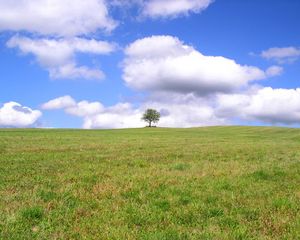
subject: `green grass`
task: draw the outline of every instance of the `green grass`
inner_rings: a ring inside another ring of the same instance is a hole
[[[178,129],[168,129],[154,128],[119,130],[34,130],[30,129],[0,130],[0,239],[22,240],[27,239],[163,239],[169,240],[184,239],[300,239],[300,129],[256,127],[212,127],[210,128]]]

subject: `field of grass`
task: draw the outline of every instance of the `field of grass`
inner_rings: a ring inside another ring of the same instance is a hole
[[[300,239],[300,129],[253,127],[212,127],[210,128],[178,129],[168,129],[154,128],[118,130],[46,130],[30,129],[0,130],[0,239],[22,240],[27,239],[154,239],[160,240],[193,239]]]

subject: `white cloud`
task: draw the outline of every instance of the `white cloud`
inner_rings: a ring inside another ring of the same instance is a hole
[[[187,15],[190,13],[198,13],[206,9],[214,0],[124,0],[87,0],[83,1],[79,0],[32,0],[28,1],[22,0],[16,0],[10,1],[0,0],[0,7],[1,11],[0,20],[0,31],[12,31],[17,32],[26,31],[30,33],[36,33],[44,36],[71,37],[87,35],[102,30],[109,32],[116,28],[119,23],[110,17],[109,8],[113,6],[121,8],[128,7],[137,7],[139,12],[143,16],[154,18],[161,17],[176,17],[182,15]]]
[[[142,13],[144,16],[148,16],[153,18],[162,17],[175,17],[179,15],[186,15],[192,12],[194,13],[198,13],[206,9],[213,1],[214,0],[182,0],[178,1],[170,0],[147,0],[149,1],[144,1],[144,3]]]
[[[107,54],[115,50],[115,45],[107,42],[84,38],[87,36],[99,30],[111,31],[117,26],[116,22],[110,18],[108,11],[107,2],[104,0],[87,0],[83,1],[79,0],[34,0],[26,1],[22,0],[6,1],[0,0],[0,7],[1,11],[0,18],[0,31],[4,31],[8,30],[18,32],[25,31],[31,33],[37,34],[38,38],[21,37],[15,36],[8,41],[7,46],[11,48],[17,47],[25,54],[33,54],[40,65],[48,70],[49,74],[52,79],[101,79],[105,78],[105,74],[97,67],[79,66],[75,58],[76,53],[93,54]],[[82,36],[80,38],[75,36]]]
[[[65,96],[59,97],[51,100],[47,102],[42,105],[42,109],[49,110],[51,110],[64,109],[66,113],[77,116],[81,116],[83,117],[100,113],[104,108],[102,104],[98,102],[94,102],[82,101],[77,103],[71,96],[67,95]]]
[[[105,74],[97,67],[81,66],[77,62],[75,58],[76,53],[105,54],[112,52],[116,46],[107,42],[85,39],[100,30],[111,31],[117,26],[117,22],[112,19],[109,14],[109,9],[113,6],[121,8],[125,6],[138,6],[138,12],[151,17],[164,16],[175,16],[192,12],[199,12],[207,7],[213,0],[183,0],[179,1],[165,0],[114,0],[110,1],[102,0],[87,0],[83,1],[79,0],[29,0],[31,1],[18,0],[8,1],[0,0],[0,31],[9,31],[21,33],[24,31],[30,33],[32,37],[23,37],[15,36],[8,41],[7,46],[11,48],[16,47],[20,49],[23,54],[33,54],[36,58],[37,62],[49,72],[50,78],[55,79],[88,79],[95,80],[105,78]]]
[[[289,63],[296,61],[300,56],[300,48],[292,47],[285,47],[281,48],[275,47],[276,48],[271,48],[262,52],[260,56],[266,59],[269,59],[277,61],[279,63],[284,63],[291,62]]]
[[[209,99],[198,97],[192,94],[177,94],[163,93],[160,99],[149,100],[142,104],[142,109],[144,110],[148,108],[153,108],[158,110],[161,114],[161,118],[158,125],[161,127],[194,127],[207,126],[224,125],[229,124],[227,120],[221,117],[217,117],[215,113],[214,109],[211,103],[213,100]]]
[[[191,13],[199,13],[206,9],[210,4],[214,2],[214,0],[155,0],[112,0],[108,3],[114,7],[121,7],[123,11],[125,7],[128,11],[128,7],[129,8],[137,10],[139,17],[146,18],[144,17],[155,18],[173,18],[178,17],[184,15],[188,15]]]
[[[266,71],[266,75],[270,77],[275,76],[281,75],[283,72],[283,68],[279,66],[273,66],[269,67]]]
[[[78,102],[75,106],[70,106],[72,107],[65,108],[66,113],[77,116],[85,117],[87,116],[91,116],[99,113],[103,111],[104,107],[103,106],[100,102],[96,102],[80,101],[82,102]]]
[[[86,116],[84,119],[83,128],[89,129],[98,128],[134,128],[141,127],[145,126],[141,119],[141,113],[140,109],[134,109],[131,104],[127,103],[120,103],[113,106],[109,107],[105,109],[100,113],[94,115]]]
[[[61,109],[68,108],[76,106],[76,102],[71,96],[67,95],[48,101],[48,102],[43,104],[42,107],[43,109],[48,110]]]
[[[242,119],[251,121],[255,120],[267,123],[295,124],[300,122],[300,89],[274,89],[270,87],[266,87],[245,93],[226,95],[218,95],[218,106],[216,110],[218,116],[226,118],[234,117],[238,117]]]
[[[264,79],[272,75],[276,75],[281,72],[279,67],[272,67],[265,72],[257,67],[237,64],[234,60],[219,56],[205,56],[190,46],[184,44],[177,38],[170,36],[153,36],[147,38],[139,39],[128,46],[125,51],[126,57],[123,64],[123,78],[128,86],[138,90],[161,91],[159,90],[190,93],[188,92],[194,92],[200,95],[218,92],[229,92],[246,86],[252,81]]]
[[[142,103],[139,107],[135,107],[131,104],[126,102],[116,104],[115,106],[105,107],[99,102],[94,102],[82,101],[75,104],[71,101],[68,96],[63,97],[52,100],[42,106],[46,109],[53,109],[62,108],[68,114],[80,117],[83,119],[83,128],[91,129],[92,128],[130,128],[143,127],[147,124],[141,120],[143,112],[148,108],[154,108],[161,112],[161,119],[158,125],[162,127],[193,127],[197,126],[222,125],[227,123],[225,119],[217,117],[216,116],[213,108],[209,106],[207,101],[202,98],[196,97],[192,94],[184,95],[176,94],[170,95],[170,93],[159,93],[163,95],[152,96],[151,98]],[[168,95],[167,100],[162,98],[166,94]]]
[[[134,108],[130,103],[120,103],[114,106],[107,108],[101,113],[91,116],[85,117],[83,127],[86,128],[134,128],[146,126],[146,123],[141,120],[142,115],[147,108],[152,108],[156,109],[162,114],[159,122],[157,125],[161,127],[193,127],[217,125],[223,125],[227,122],[222,118],[216,117],[213,108],[200,102],[200,99],[194,99],[194,101],[186,102],[171,102],[149,101],[142,103],[140,107]],[[183,100],[185,98],[183,95],[183,98],[179,97]]]
[[[28,127],[33,126],[36,122],[41,116],[42,114],[40,111],[36,110],[32,110],[31,108],[25,107],[18,103],[14,102],[9,102],[4,104],[0,110],[0,126],[3,127]]]
[[[43,104],[41,108],[49,110],[62,109],[68,114],[79,117],[83,118],[83,128],[89,129],[92,128],[119,128],[136,127],[140,127],[144,125],[141,121],[141,114],[139,109],[133,109],[132,105],[128,103],[119,103],[113,106],[105,108],[100,102],[91,102],[85,101],[76,102],[72,97],[68,96],[64,96],[49,101]]]
[[[25,31],[32,32],[44,35],[67,36],[72,36],[85,35],[99,30],[111,31],[116,27],[117,23],[109,17],[108,9],[104,0],[50,0],[31,0],[27,1],[23,0],[14,0],[12,1],[0,0],[0,7],[1,11],[0,18],[0,30]]]
[[[64,65],[49,69],[50,78],[55,79],[103,79],[105,78],[105,74],[99,69],[94,69],[84,66],[78,66],[77,67],[75,63],[69,63]]]
[[[108,3],[112,6],[117,7],[123,7],[121,8],[128,7],[132,7],[138,5],[138,6],[142,6],[144,4],[144,0],[112,0]]]
[[[7,47],[13,48],[18,47],[23,54],[33,54],[36,58],[38,63],[49,71],[50,77],[54,79],[62,78],[77,79],[75,78],[92,79],[100,79],[104,78],[104,73],[99,69],[91,68],[84,66],[77,66],[75,58],[76,53],[95,54],[108,54],[115,50],[115,45],[104,41],[99,41],[92,39],[75,38],[67,39],[32,39],[25,37],[14,36],[7,43]]]
[[[234,122],[253,121],[270,124],[298,124],[300,121],[300,89],[274,89],[270,87],[251,87],[246,91],[241,93],[227,94],[218,94],[207,97],[201,97],[192,93],[186,94],[163,92],[157,92],[152,94],[137,107],[127,102],[119,103],[115,105],[108,107],[103,106],[100,102],[94,102],[82,101],[74,103],[72,98],[68,97],[64,97],[52,100],[43,106],[51,105],[45,109],[53,109],[62,108],[68,114],[81,117],[83,121],[83,128],[133,128],[146,126],[146,123],[141,120],[142,115],[147,108],[153,108],[158,110],[161,114],[161,119],[157,125],[160,127],[195,127],[204,126],[227,125]],[[65,101],[60,101],[65,98]]]

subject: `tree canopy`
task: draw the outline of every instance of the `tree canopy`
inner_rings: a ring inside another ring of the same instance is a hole
[[[147,109],[143,115],[142,120],[143,120],[149,124],[149,125],[147,126],[152,127],[152,123],[156,123],[158,122],[160,118],[160,114],[157,110],[153,109]]]

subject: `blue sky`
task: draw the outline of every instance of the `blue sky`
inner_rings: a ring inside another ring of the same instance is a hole
[[[48,6],[45,0],[17,1],[10,3],[0,0],[0,6],[4,14],[0,18],[0,53],[1,57],[0,72],[0,127],[36,127],[109,128],[140,127],[145,124],[139,119],[144,110],[149,107],[155,108],[163,113],[159,126],[168,127],[185,127],[236,124],[297,126],[300,119],[300,97],[299,82],[300,35],[299,22],[300,0],[253,0],[249,1],[229,0],[142,0],[106,1],[102,0],[72,1],[73,7],[69,7],[71,3],[55,0]]]

